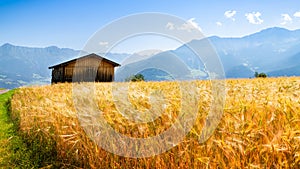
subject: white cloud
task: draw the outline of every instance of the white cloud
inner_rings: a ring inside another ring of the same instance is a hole
[[[185,23],[181,25],[178,29],[179,30],[185,30],[191,32],[193,30],[197,30],[201,31],[202,30],[198,24],[199,23],[195,22],[195,18],[192,18],[190,19]]]
[[[220,22],[216,22],[217,27],[218,26],[222,26],[222,23]]]
[[[170,22],[167,23],[165,27],[167,28],[165,29],[172,30],[182,30],[190,32],[194,30],[197,30],[202,31],[202,30],[198,24],[199,23],[195,22],[195,18],[191,18],[181,25],[175,25],[174,23]]]
[[[300,11],[296,12],[295,12],[293,16],[295,17],[299,17],[300,19]]]
[[[261,14],[260,12],[254,12],[250,13],[246,13],[245,15],[247,19],[249,22],[249,23],[254,24],[262,24],[264,21],[260,18]]]
[[[102,46],[106,46],[110,43],[101,41],[100,43],[99,41],[99,45]]]
[[[170,30],[174,30],[175,28],[175,27],[174,23],[170,22],[168,22],[166,26],[166,28]]]
[[[286,25],[287,23],[291,23],[292,21],[292,19],[289,14],[281,14],[283,22],[282,20],[281,25]]]
[[[231,21],[235,21],[234,15],[235,16],[236,15],[236,11],[234,10],[229,10],[225,12],[224,15],[226,18],[231,19],[233,20]]]

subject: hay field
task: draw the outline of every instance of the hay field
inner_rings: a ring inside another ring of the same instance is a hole
[[[55,147],[60,166],[69,168],[73,167],[92,168],[300,168],[300,78],[296,77],[289,78],[243,79],[226,80],[226,98],[223,116],[213,135],[205,142],[200,144],[198,140],[212,101],[212,94],[210,81],[197,81],[197,107],[198,115],[193,127],[182,142],[170,150],[162,154],[146,158],[133,158],[118,156],[104,150],[100,147],[89,137],[91,133],[86,133],[79,120],[72,95],[72,84],[58,84],[50,86],[21,88],[14,95],[12,101],[12,118],[19,120],[20,130],[26,138],[40,139],[42,143],[49,142],[55,142]],[[176,82],[138,82],[129,84],[129,94],[127,99],[136,110],[145,114],[127,114],[132,119],[138,117],[148,118],[149,112],[155,113],[159,110],[159,117],[147,123],[136,123],[123,117],[118,111],[117,103],[122,110],[122,106],[126,107],[125,102],[119,101],[115,98],[123,88],[111,83],[95,83],[94,100],[98,109],[103,113],[103,117],[115,130],[124,135],[137,138],[145,138],[157,135],[168,129],[176,120],[182,107],[182,96],[179,89],[189,91],[189,82],[184,82],[180,85]],[[164,102],[163,106],[156,106],[160,103],[154,101],[157,105],[151,105],[151,93],[155,93],[161,97]],[[195,100],[184,100],[194,106]],[[75,104],[88,104],[89,100],[80,102]],[[91,116],[96,122],[98,117]],[[121,87],[126,83],[119,83]]]

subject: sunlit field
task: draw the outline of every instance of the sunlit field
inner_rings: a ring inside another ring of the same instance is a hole
[[[58,84],[40,87],[28,87],[17,90],[12,99],[12,118],[19,120],[20,130],[24,137],[28,139],[39,139],[45,149],[55,147],[57,157],[59,165],[68,168],[76,167],[89,168],[300,168],[300,78],[294,77],[290,78],[266,78],[246,79],[226,80],[226,98],[223,116],[213,135],[204,143],[198,142],[201,131],[212,102],[212,89],[210,81],[196,81],[197,101],[184,100],[192,106],[196,106],[198,115],[193,127],[182,142],[165,153],[147,158],[132,158],[119,156],[106,151],[100,147],[87,135],[80,121],[74,103],[84,105],[89,103],[81,102],[74,102],[72,95],[72,84]],[[183,97],[181,90],[189,90],[188,82],[134,82],[130,83],[95,83],[94,100],[99,111],[103,112],[103,117],[107,123],[120,133],[127,136],[139,138],[145,138],[157,135],[168,129],[176,120],[182,108]],[[148,118],[149,113],[157,113],[158,117],[145,123],[137,123],[126,118],[118,111],[127,106],[126,101],[118,100],[125,84],[129,86],[127,99],[131,106],[137,113],[132,115],[132,119],[137,117]],[[156,95],[160,98],[151,101],[151,97]],[[95,115],[89,116],[97,121]]]

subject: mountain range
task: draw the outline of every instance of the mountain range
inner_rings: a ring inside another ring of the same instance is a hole
[[[255,72],[263,72],[270,76],[300,76],[300,30],[291,31],[283,28],[274,27],[260,31],[260,32],[239,38],[223,38],[215,36],[210,37],[207,39],[193,40],[172,51],[162,52],[140,61],[124,65],[119,69],[117,71],[117,75],[121,74],[121,77],[117,80],[125,78],[123,77],[124,72],[134,72],[137,67],[140,71],[142,67],[149,67],[149,63],[159,65],[159,62],[163,62],[170,66],[178,64],[177,61],[169,59],[170,55],[177,56],[188,68],[192,72],[191,76],[202,79],[208,78],[208,74],[204,64],[190,47],[195,48],[200,51],[208,47],[207,40],[210,42],[218,55],[223,66],[226,78],[249,78],[253,77]],[[147,76],[153,78],[153,72],[159,72],[152,69],[149,69],[149,71],[145,70],[141,71]],[[171,78],[165,75],[165,79],[159,75],[160,79],[154,78],[156,80],[163,80]],[[185,66],[183,64],[181,67],[177,67],[177,72],[184,71],[180,69]]]
[[[300,30],[289,30],[282,28],[274,27],[246,36],[238,38],[224,38],[213,36],[207,39],[193,40],[185,44],[174,50],[168,51],[155,51],[131,54],[121,53],[108,53],[105,57],[116,62],[121,63],[122,66],[116,70],[116,80],[120,81],[129,76],[131,72],[135,72],[139,70],[145,76],[146,80],[159,80],[178,79],[177,77],[191,76],[204,79],[208,77],[205,67],[205,65],[189,47],[192,46],[200,49],[209,40],[219,57],[223,66],[226,78],[246,78],[253,77],[255,71],[265,73],[269,76],[300,76]],[[51,71],[47,67],[78,57],[80,51],[66,48],[60,48],[53,46],[42,48],[24,47],[7,44],[0,46],[0,88],[13,88],[25,85],[50,83],[51,75]],[[156,69],[154,65],[158,65],[163,69]],[[180,71],[177,70],[180,66]]]

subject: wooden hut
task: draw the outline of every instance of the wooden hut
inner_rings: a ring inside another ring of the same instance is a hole
[[[78,58],[65,62],[49,67],[49,69],[52,69],[52,78],[51,83],[64,82],[89,82],[93,81],[100,82],[110,82],[114,80],[114,68],[121,65],[119,65],[119,64],[107,59],[93,53],[88,55]]]

